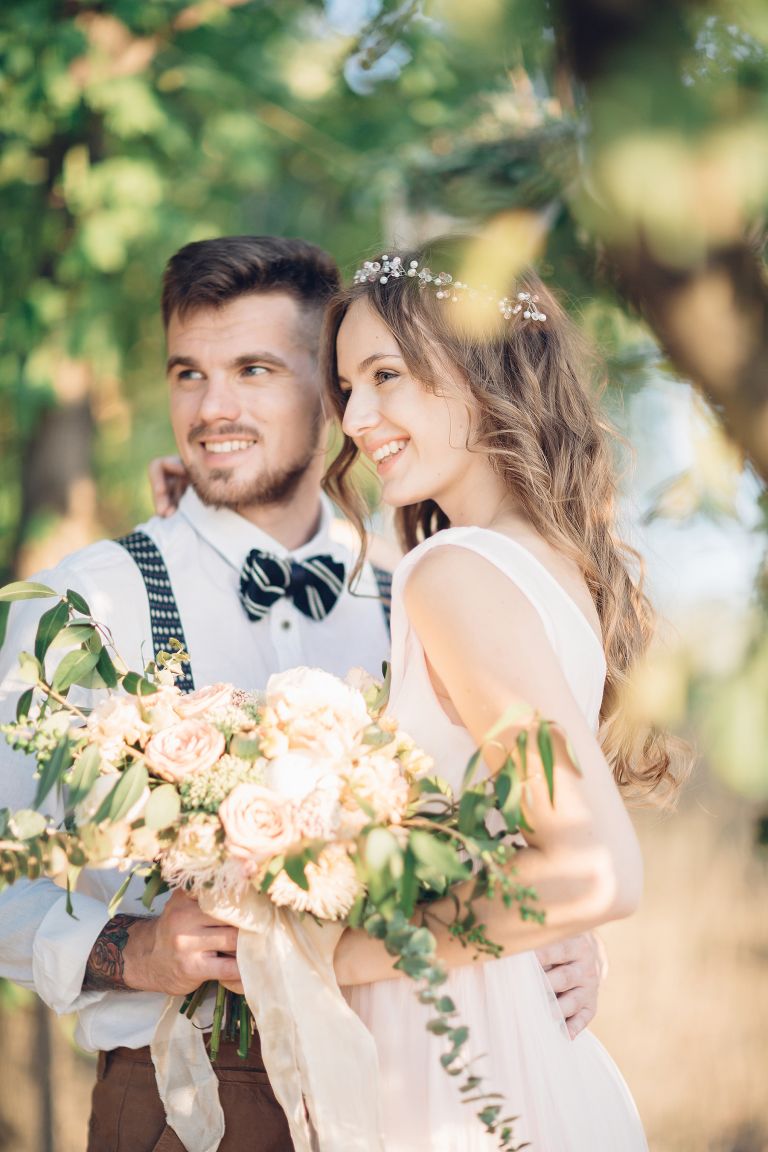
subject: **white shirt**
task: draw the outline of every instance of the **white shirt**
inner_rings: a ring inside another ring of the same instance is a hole
[[[350,567],[355,563],[347,525],[334,520],[330,504],[323,498],[319,530],[307,544],[291,552],[232,510],[208,508],[188,489],[176,514],[167,519],[154,518],[140,528],[152,538],[163,555],[178,606],[196,687],[226,680],[246,690],[264,687],[271,673],[300,665],[316,666],[340,675],[357,665],[378,676],[390,645],[374,575],[367,564],[353,592],[346,588],[324,621],[310,620],[286,597],[277,602],[262,621],[249,621],[238,596],[240,567],[252,548],[299,560],[327,552]],[[0,893],[0,975],[35,990],[56,1013],[78,1012],[77,1042],[89,1050],[149,1044],[166,999],[164,994],[136,992],[81,992],[86,963],[94,942],[109,918],[107,904],[125,877],[117,871],[84,870],[72,898],[76,919],[68,915],[63,890],[48,880],[21,881]],[[56,567],[33,578],[62,592],[71,587],[85,597],[95,618],[110,629],[117,651],[130,668],[140,671],[153,655],[149,609],[142,577],[126,551],[114,541],[101,541],[69,556]],[[16,602],[12,609],[5,642],[0,652],[0,723],[14,718],[17,697],[27,687],[18,676],[18,653],[32,650],[38,620],[50,600]],[[34,794],[33,761],[0,740],[0,806],[15,809],[30,806]],[[134,877],[118,911],[146,916],[142,902],[143,880]],[[158,913],[163,901],[157,900],[152,910]],[[45,807],[55,803],[51,793]]]

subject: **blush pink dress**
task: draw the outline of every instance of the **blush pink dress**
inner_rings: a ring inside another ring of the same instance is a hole
[[[595,1037],[586,1030],[571,1042],[556,999],[533,951],[452,969],[445,990],[455,1001],[461,1020],[469,1026],[468,1055],[477,1057],[486,1090],[503,1092],[508,1107],[502,1115],[517,1115],[516,1140],[531,1142],[531,1152],[646,1152],[647,1145],[634,1102],[615,1064]],[[479,528],[450,528],[435,535],[408,554],[398,566],[393,580],[391,710],[404,730],[434,756],[438,771],[457,791],[474,744],[468,730],[451,722],[433,692],[420,642],[410,626],[403,603],[403,587],[423,554],[446,543],[472,550],[500,569],[525,595],[538,614],[575,699],[592,727],[596,730],[605,674],[605,659],[597,637],[576,604],[532,553],[502,534]],[[375,1037],[378,1053],[385,1152],[491,1152],[499,1142],[485,1133],[472,1105],[462,1103],[456,1080],[440,1068],[441,1041],[426,1031],[427,1011],[417,1002],[410,980],[400,979],[347,989],[347,998]]]

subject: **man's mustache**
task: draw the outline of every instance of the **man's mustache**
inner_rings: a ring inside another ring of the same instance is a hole
[[[211,436],[229,436],[234,437],[241,436],[258,441],[260,437],[258,432],[255,428],[242,424],[232,423],[228,424],[213,425],[201,424],[195,426],[188,432],[188,443],[196,443],[202,441]]]

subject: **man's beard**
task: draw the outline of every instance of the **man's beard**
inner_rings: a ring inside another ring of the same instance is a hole
[[[316,459],[317,448],[290,466],[261,474],[249,480],[236,480],[228,469],[218,469],[203,473],[193,466],[188,469],[192,486],[203,503],[214,507],[235,509],[246,506],[256,506],[263,507],[287,504],[292,500],[307,472]]]

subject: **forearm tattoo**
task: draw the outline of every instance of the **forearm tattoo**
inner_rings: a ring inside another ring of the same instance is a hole
[[[83,984],[83,991],[103,991],[127,988],[124,978],[124,960],[123,951],[128,940],[130,926],[143,917],[119,913],[107,922],[94,944],[88,959]]]

